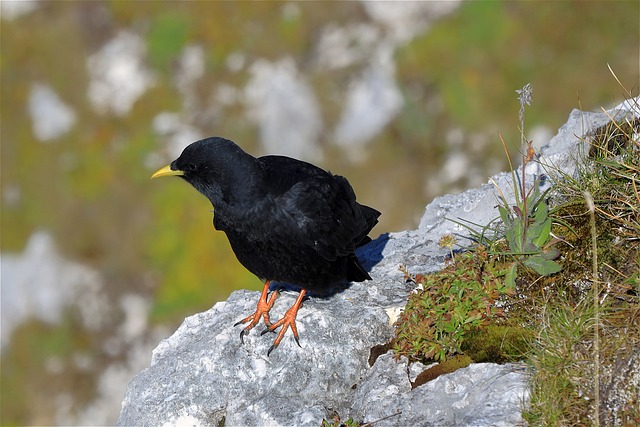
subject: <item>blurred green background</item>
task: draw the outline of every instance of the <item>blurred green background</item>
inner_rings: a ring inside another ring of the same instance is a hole
[[[0,50],[1,94],[1,233],[3,305],[20,304],[3,291],[18,273],[5,274],[7,262],[18,258],[36,231],[50,235],[58,257],[98,272],[96,313],[105,311],[98,325],[85,327],[87,302],[70,294],[59,319],[52,322],[33,316],[19,324],[2,350],[0,424],[102,424],[115,422],[126,382],[149,362],[151,349],[187,316],[207,309],[237,288],[260,289],[261,283],[237,263],[224,235],[213,230],[209,202],[179,179],[149,180],[151,172],[169,162],[193,139],[217,134],[234,140],[252,154],[293,154],[348,177],[361,201],[384,212],[373,235],[416,227],[426,204],[436,196],[478,185],[508,166],[498,136],[499,131],[516,153],[519,139],[517,89],[530,82],[534,89],[533,103],[526,111],[526,131],[536,144],[543,144],[564,123],[571,109],[599,110],[624,100],[624,92],[606,67],[608,63],[624,86],[637,96],[639,76],[640,3],[636,1],[454,2],[211,2],[45,1],[32,3],[3,1]],[[61,130],[44,126],[60,110]],[[40,102],[53,104],[53,110],[42,109]]]

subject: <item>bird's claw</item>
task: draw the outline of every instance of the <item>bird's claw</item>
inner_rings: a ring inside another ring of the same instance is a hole
[[[266,282],[254,313],[247,317],[242,319],[234,324],[234,327],[242,324],[249,323],[240,333],[241,344],[244,344],[244,336],[248,334],[251,329],[256,326],[262,317],[266,326],[270,328],[272,325],[269,318],[269,312],[275,301],[279,295],[279,291],[274,291],[268,299],[269,281]]]
[[[235,323],[234,327],[240,324],[248,323],[248,325],[241,330],[240,335],[241,343],[244,344],[244,336],[248,334],[251,329],[256,326],[260,319],[262,317],[267,328],[261,332],[261,336],[269,332],[275,332],[276,329],[282,326],[267,354],[269,356],[272,351],[276,349],[282,340],[288,328],[290,328],[297,344],[301,348],[298,335],[295,321],[298,310],[302,304],[306,291],[302,290],[293,306],[287,310],[283,318],[272,324],[269,319],[269,312],[275,300],[279,296],[279,291],[274,291],[270,298],[267,298],[268,288],[268,282],[264,288],[262,294],[255,312],[249,316]]]
[[[269,357],[271,352],[278,346],[274,344],[273,344],[269,349],[267,353],[268,358]]]
[[[244,344],[244,336],[248,334],[249,332],[248,330],[244,329],[243,328],[240,332],[240,339],[242,344]],[[235,326],[238,324],[234,325]]]
[[[272,345],[270,347],[267,353],[268,358],[273,350],[274,350],[278,347],[280,340],[276,339]],[[297,334],[294,334],[294,338],[297,344],[300,348],[302,348],[298,338]],[[267,332],[271,332],[268,330],[264,330],[266,331],[263,331],[261,335],[262,335]]]

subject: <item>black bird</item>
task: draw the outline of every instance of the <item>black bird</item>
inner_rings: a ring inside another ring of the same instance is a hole
[[[332,174],[309,163],[284,156],[273,155],[256,158],[245,152],[232,141],[219,137],[211,137],[190,144],[175,161],[153,174],[152,178],[171,175],[180,176],[208,198],[214,207],[213,227],[226,233],[233,251],[241,264],[265,283],[256,311],[236,324],[249,323],[240,333],[241,340],[263,318],[267,329],[263,333],[282,327],[268,353],[269,355],[279,344],[290,326],[295,339],[299,343],[295,319],[307,291],[322,294],[341,282],[371,280],[355,255],[355,249],[371,240],[367,235],[377,222],[380,212],[356,202],[356,195],[345,177]],[[269,319],[269,313],[278,295],[278,290],[268,297],[270,281],[289,283],[301,289],[298,298],[282,319],[273,324]]]

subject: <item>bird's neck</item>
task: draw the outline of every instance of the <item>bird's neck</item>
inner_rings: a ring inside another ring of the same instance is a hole
[[[248,162],[244,163],[241,167],[230,169],[227,174],[220,183],[220,187],[214,200],[210,196],[209,199],[216,208],[214,201],[222,205],[235,206],[242,206],[260,199],[265,195],[262,194],[264,187],[263,182],[265,174],[261,166],[252,157]]]

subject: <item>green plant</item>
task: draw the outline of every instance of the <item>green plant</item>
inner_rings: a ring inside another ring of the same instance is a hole
[[[516,206],[510,207],[505,199],[498,208],[504,227],[505,237],[509,245],[510,255],[523,257],[523,264],[543,276],[551,275],[560,271],[562,267],[554,261],[561,253],[553,246],[558,240],[552,239],[551,230],[552,222],[547,204],[539,192],[539,180],[533,184],[533,192],[524,196],[521,201],[518,201]],[[515,263],[509,279],[512,283],[515,279],[517,264]]]
[[[416,281],[422,289],[410,296],[406,307],[396,324],[396,336],[392,345],[396,356],[405,355],[413,359],[443,361],[450,356],[461,352],[461,347],[468,335],[487,325],[490,320],[503,315],[503,310],[495,305],[496,301],[503,295],[512,293],[514,289],[505,285],[504,277],[509,269],[509,265],[490,257],[485,248],[479,245],[474,251],[464,253],[458,257],[455,263],[451,263],[441,271],[433,274],[412,276],[402,267],[406,277]]]
[[[338,416],[334,416],[331,421],[323,419],[321,423],[321,427],[360,427],[362,424],[356,421],[351,418],[343,421]]]
[[[515,258],[519,262],[513,263],[506,277],[509,286],[515,286],[519,264],[524,265],[542,276],[547,276],[560,272],[561,266],[555,261],[560,255],[560,251],[553,246],[560,241],[551,234],[553,220],[546,200],[550,189],[540,192],[541,178],[535,179],[531,186],[527,189],[526,166],[536,158],[532,142],[526,139],[524,133],[524,108],[531,103],[532,87],[528,84],[516,91],[519,95],[520,108],[519,112],[522,160],[521,175],[517,175],[504,139],[500,137],[510,167],[515,204],[512,206],[508,198],[496,183],[492,181],[500,195],[498,208],[499,217],[485,225],[479,225],[467,220],[450,220],[466,228],[477,242],[488,247],[490,252]],[[505,249],[500,243],[504,239],[509,244]]]
[[[552,247],[557,240],[552,239],[551,230],[552,222],[545,199],[549,190],[540,194],[540,178],[534,181],[531,188],[527,189],[525,172],[527,165],[534,159],[534,151],[532,147],[532,142],[527,140],[524,133],[524,107],[531,104],[532,89],[529,83],[520,90],[516,91],[519,95],[520,108],[519,114],[521,137],[522,163],[521,169],[522,175],[518,179],[512,165],[510,156],[503,138],[501,140],[511,168],[515,205],[511,207],[506,197],[496,185],[501,195],[501,203],[498,208],[504,227],[504,235],[508,242],[511,254],[522,257],[522,263],[542,276],[554,274],[561,270],[560,265],[554,261],[560,254],[558,250]],[[513,282],[517,274],[517,264],[514,264],[508,276],[508,281]]]

